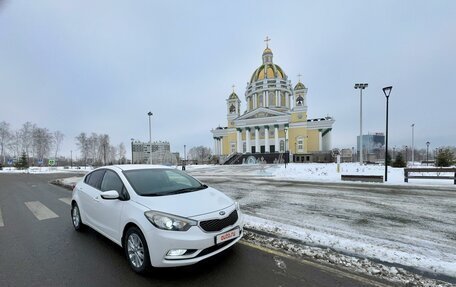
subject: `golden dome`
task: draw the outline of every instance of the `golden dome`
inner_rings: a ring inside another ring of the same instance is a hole
[[[232,92],[232,93],[229,97],[230,100],[235,99],[239,99],[236,93],[234,92]]]
[[[269,64],[264,64],[262,65],[253,72],[250,82],[251,83],[261,80],[264,80],[265,78],[270,79],[286,79],[286,75],[281,68],[277,65],[272,63],[267,63]]]
[[[267,49],[266,47],[263,53],[263,55],[268,53],[271,54],[272,54],[272,50],[271,49],[267,47]]]
[[[300,82],[298,82],[294,88],[294,90],[301,90],[307,88]]]

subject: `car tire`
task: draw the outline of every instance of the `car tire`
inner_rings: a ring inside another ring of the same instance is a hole
[[[79,232],[84,230],[85,228],[85,226],[82,221],[79,207],[78,207],[77,203],[74,202],[72,205],[71,212],[71,216],[74,229]]]
[[[123,244],[126,257],[129,264],[132,269],[137,273],[143,274],[149,271],[150,267],[151,267],[148,247],[144,236],[139,228],[135,226],[128,229],[125,235]]]

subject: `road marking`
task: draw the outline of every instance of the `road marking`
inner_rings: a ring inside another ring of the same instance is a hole
[[[1,208],[0,210],[0,227],[4,227],[4,222],[2,217]]]
[[[59,198],[59,200],[69,205],[71,205],[71,198]]]
[[[315,267],[319,269],[335,275],[349,278],[360,282],[366,284],[366,286],[387,287],[391,286],[384,283],[378,282],[359,275],[354,274],[349,271],[343,272],[345,271],[327,265],[321,264],[308,260],[300,258],[297,258],[277,250],[270,249],[244,240],[239,241],[239,243],[244,245],[264,252],[273,255],[278,256],[299,262],[303,264],[309,265]]]
[[[38,201],[33,201],[31,202],[25,202],[25,204],[28,208],[38,220],[42,220],[54,218],[60,217],[40,202]]]

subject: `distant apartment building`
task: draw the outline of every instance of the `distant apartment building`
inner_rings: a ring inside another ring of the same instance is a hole
[[[133,141],[132,144],[132,163],[137,164],[145,164],[149,163],[150,154],[152,150],[152,164],[165,164],[170,153],[170,143],[167,141],[156,141],[151,143],[147,142]]]

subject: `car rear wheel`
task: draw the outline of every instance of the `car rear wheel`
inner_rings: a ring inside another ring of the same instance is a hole
[[[135,226],[128,229],[125,236],[124,248],[126,256],[130,266],[135,272],[143,274],[143,273],[147,272],[150,267],[150,261],[148,248],[147,243],[141,231]]]
[[[82,222],[79,208],[76,202],[72,204],[71,214],[73,226],[76,231],[81,231],[83,230],[85,226]]]

